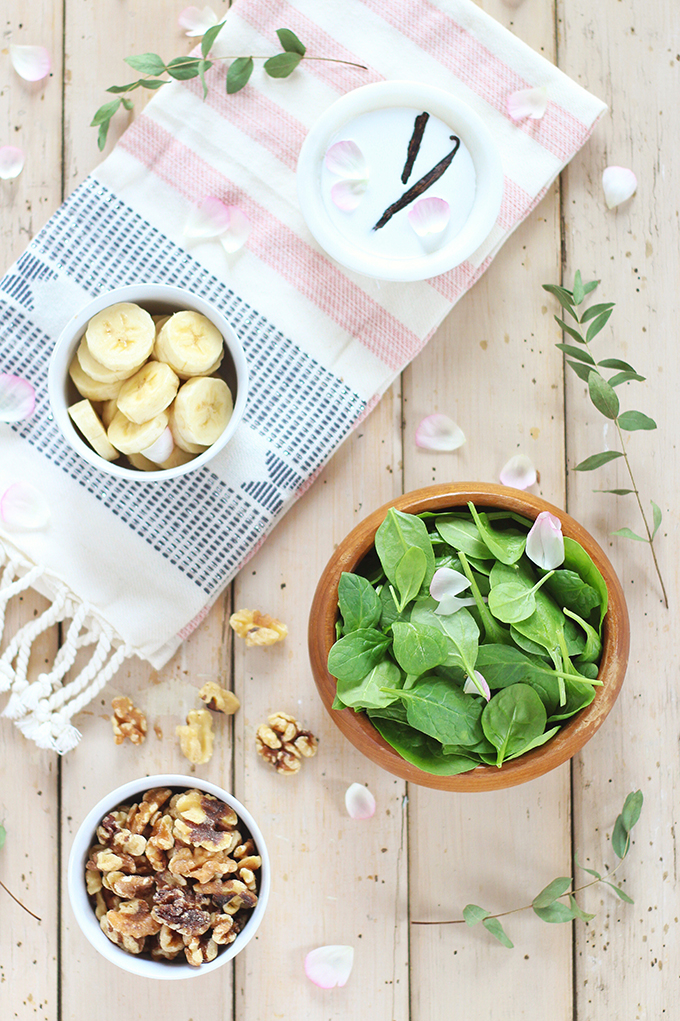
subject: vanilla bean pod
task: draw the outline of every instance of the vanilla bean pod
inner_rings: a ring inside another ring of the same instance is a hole
[[[419,197],[444,174],[453,160],[460,146],[460,139],[456,136],[451,136],[451,140],[456,141],[453,150],[425,175],[421,178],[394,203],[387,208],[373,228],[374,231],[382,228],[395,214]]]
[[[416,117],[413,132],[408,146],[406,162],[401,177],[402,184],[406,184],[411,173],[421,145],[426,125],[430,115],[426,111]]]

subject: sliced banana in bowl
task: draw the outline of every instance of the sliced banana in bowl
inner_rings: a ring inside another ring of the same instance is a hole
[[[244,413],[247,390],[247,367],[242,347],[231,325],[217,309],[198,296],[167,285],[133,285],[101,295],[75,315],[56,343],[48,374],[49,395],[56,422],[71,446],[91,463],[110,474],[139,480],[170,479],[203,465],[229,441]]]

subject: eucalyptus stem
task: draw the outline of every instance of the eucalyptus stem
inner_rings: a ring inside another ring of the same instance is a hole
[[[41,918],[28,909],[8,888],[0,879],[0,887],[25,911],[35,919],[40,922]]]

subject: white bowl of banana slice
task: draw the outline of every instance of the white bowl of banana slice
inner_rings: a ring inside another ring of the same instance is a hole
[[[73,316],[56,342],[48,374],[49,399],[57,424],[70,445],[92,465],[112,475],[139,480],[167,480],[201,467],[218,453],[232,437],[245,411],[248,380],[247,365],[240,341],[223,315],[206,301],[188,291],[166,285],[140,284],[112,290],[96,298]]]

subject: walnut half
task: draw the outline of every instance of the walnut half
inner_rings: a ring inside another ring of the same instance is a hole
[[[240,708],[240,701],[232,692],[219,686],[216,682],[208,681],[198,692],[200,698],[206,705],[208,709],[230,715],[234,714]]]
[[[297,773],[301,767],[301,759],[314,756],[318,747],[318,740],[310,731],[302,729],[294,717],[282,712],[278,712],[268,717],[268,725],[261,725],[256,731],[256,752],[280,773],[286,775]]]
[[[143,712],[134,706],[130,698],[126,696],[119,696],[112,700],[113,714],[111,718],[115,744],[122,744],[126,738],[136,745],[141,744],[145,739],[148,728],[146,718]]]
[[[213,752],[214,735],[212,728],[212,717],[207,709],[201,710],[190,710],[187,716],[187,722],[185,726],[176,726],[176,732],[179,737],[182,752],[187,759],[194,764],[204,764],[211,760]]]
[[[287,625],[269,615],[262,614],[258,611],[245,608],[231,615],[229,623],[231,627],[240,637],[244,638],[247,647],[271,645],[284,639],[288,633]]]

